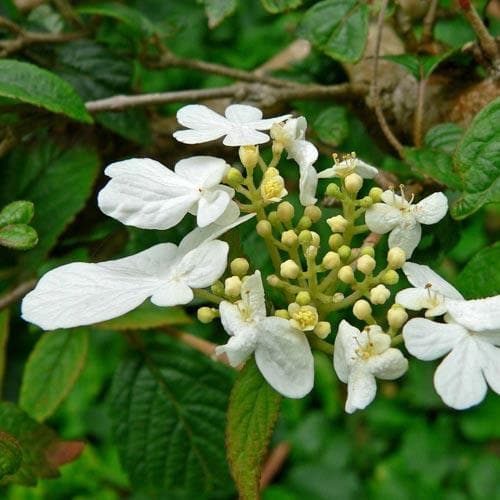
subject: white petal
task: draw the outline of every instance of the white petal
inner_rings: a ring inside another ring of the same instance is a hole
[[[289,148],[287,149],[288,153],[288,158],[291,158],[296,161],[299,166],[306,166],[311,165],[315,163],[318,157],[318,150],[313,144],[308,141],[304,140],[294,140]]]
[[[355,172],[359,175],[364,178],[370,179],[375,177],[378,173],[378,169],[370,165],[359,159],[357,159],[356,162]]]
[[[389,205],[397,208],[408,207],[409,203],[400,196],[396,194],[393,190],[385,190],[381,196],[381,200],[385,203]]]
[[[227,134],[222,143],[227,146],[235,146],[254,145],[261,144],[265,143],[269,141],[269,136],[266,134],[258,131],[248,126],[240,125],[233,125]]]
[[[236,367],[246,361],[254,351],[256,347],[256,332],[252,329],[248,328],[231,337],[225,345],[216,347],[215,352],[218,356],[225,352],[232,367]]]
[[[214,222],[222,216],[232,200],[230,196],[225,190],[217,190],[215,191],[205,191],[200,199],[198,203],[197,220],[198,227],[205,227]]]
[[[476,341],[471,336],[467,335],[454,347],[452,351],[443,361],[438,367],[434,376],[434,383],[436,390],[446,404],[451,407],[457,409],[465,409],[478,404],[484,399],[487,391],[487,385],[481,370],[481,365],[482,357]]]
[[[223,136],[227,133],[227,129],[213,128],[214,129],[198,130],[180,130],[173,133],[173,136],[176,140],[185,144],[198,144],[207,142],[212,141],[218,139]]]
[[[225,111],[225,115],[227,119],[235,123],[241,124],[245,124],[249,122],[258,121],[262,119],[262,111],[259,109],[249,105],[235,104],[227,107]]]
[[[316,195],[315,197],[318,181],[317,173],[315,169],[312,165],[308,165],[305,167],[300,167],[299,193],[299,197],[300,203],[304,206],[314,205],[317,201]]]
[[[413,355],[419,359],[428,361],[436,359],[442,356],[451,350],[464,338],[468,336],[468,332],[464,328],[457,324],[444,324],[421,318],[413,318],[403,328],[403,336],[406,348]]]
[[[402,219],[401,213],[398,209],[383,203],[376,203],[365,212],[365,221],[371,231],[380,234],[384,234],[393,229]]]
[[[339,326],[338,332],[335,340],[333,361],[336,374],[342,382],[347,383],[351,366],[353,365],[353,360],[358,359],[355,352],[358,345],[356,341],[360,332],[358,329],[349,324],[346,320],[342,320]]]
[[[348,395],[345,407],[346,413],[352,413],[359,409],[364,409],[372,402],[375,397],[377,389],[375,378],[363,365],[363,363],[358,363],[349,375],[348,382]]]
[[[163,288],[168,270],[177,258],[177,247],[169,243],[158,245],[130,257],[96,264],[84,263],[73,263],[54,269],[43,276],[34,290],[25,297],[22,304],[22,315],[25,320],[34,323],[47,330],[59,328],[67,328],[95,323],[117,317],[139,306],[144,300]]]
[[[430,284],[432,290],[452,299],[463,300],[463,296],[451,285],[442,278],[429,267],[428,266],[407,262],[402,268],[408,280],[413,286],[421,288],[428,288]]]
[[[447,301],[447,305],[448,311],[454,320],[470,330],[474,331],[491,330],[495,330],[500,328],[500,295],[483,299],[463,301],[451,300]]]
[[[415,207],[413,212],[417,221],[423,224],[433,224],[438,222],[445,216],[448,209],[448,201],[445,195],[441,192],[437,192],[421,200]]]
[[[492,345],[488,342],[482,341],[478,341],[477,344],[481,353],[483,374],[491,388],[498,394],[500,394],[500,349]]]
[[[421,237],[421,227],[419,223],[415,223],[414,225],[408,225],[408,226],[400,224],[393,229],[389,235],[388,244],[390,248],[397,247],[401,248],[405,253],[407,258],[411,257],[414,250],[420,241]]]
[[[302,398],[311,391],[314,383],[314,361],[307,338],[303,333],[291,327],[289,321],[276,317],[270,317],[261,321],[258,328],[263,328],[259,335],[255,355],[257,366],[268,383],[278,392],[289,398]]]
[[[152,303],[159,306],[171,306],[187,304],[193,300],[194,296],[192,289],[182,281],[165,281],[162,287],[153,294],[151,298]]]
[[[393,380],[398,378],[406,372],[408,368],[408,362],[399,349],[390,348],[380,354],[375,356],[372,356],[368,359],[366,364],[370,372],[375,376],[381,379],[388,380]]]
[[[173,278],[183,282],[191,288],[204,288],[211,285],[223,274],[227,264],[227,257],[229,249],[229,245],[225,242],[214,240],[205,243],[186,254],[179,262],[172,271]]]
[[[221,322],[224,329],[230,336],[236,335],[250,326],[254,324],[250,325],[242,315],[239,307],[235,304],[233,304],[227,301],[222,301],[219,306],[219,310]]]
[[[186,179],[192,184],[198,188],[208,189],[214,187],[220,183],[229,167],[225,160],[219,158],[208,156],[195,156],[178,161],[175,166],[175,173]]]
[[[321,179],[327,178],[338,177],[338,170],[335,165],[318,173],[318,178]]]
[[[433,317],[445,314],[447,310],[444,296],[428,289],[420,288],[410,288],[399,291],[395,298],[395,302],[408,309],[417,311],[423,309],[427,309],[426,314],[425,312],[426,317]]]
[[[281,115],[277,117],[266,119],[264,119],[250,123],[248,124],[257,130],[269,130],[272,126],[275,123],[279,123],[291,118],[292,115],[288,114],[284,115]]]
[[[167,229],[177,224],[186,214],[199,197],[199,193],[193,185],[158,162],[148,159],[132,159],[112,164],[106,168],[105,173],[112,178],[98,195],[98,205],[103,212],[125,224],[147,229]]]
[[[266,317],[266,311],[264,290],[260,271],[256,270],[254,274],[244,279],[241,289],[241,296],[243,307],[248,311],[252,318],[257,319],[262,319]]]

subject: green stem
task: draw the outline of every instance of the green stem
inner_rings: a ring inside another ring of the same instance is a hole
[[[313,333],[306,333],[307,337],[310,344],[312,348],[320,351],[330,356],[333,355],[334,350],[334,346],[328,342],[325,341],[319,338]]]
[[[346,308],[355,303],[358,299],[362,297],[364,292],[358,291],[354,292],[350,295],[339,302],[329,304],[321,305],[320,308],[322,313],[325,314]]]
[[[193,289],[194,296],[200,299],[205,300],[218,304],[220,304],[224,299],[206,290],[202,289]]]

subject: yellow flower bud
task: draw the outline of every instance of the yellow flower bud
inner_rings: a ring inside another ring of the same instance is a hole
[[[327,186],[326,191],[326,195],[332,197],[339,197],[339,196],[341,193],[341,191],[339,187],[336,183],[331,183]]]
[[[278,317],[288,320],[289,319],[289,315],[287,310],[283,309],[278,309],[280,310],[276,310],[274,313],[275,316]]]
[[[345,177],[345,186],[347,191],[352,194],[356,194],[361,188],[363,184],[363,178],[359,175],[355,173],[352,173]]]
[[[357,261],[357,269],[363,273],[363,274],[368,275],[372,273],[375,268],[376,264],[376,262],[373,257],[372,257],[368,255],[362,255]]]
[[[346,245],[342,245],[338,250],[338,253],[341,258],[341,259],[345,261],[349,259],[351,255],[351,249],[350,247]]]
[[[312,236],[311,231],[310,231],[306,229],[301,231],[298,236],[298,240],[301,245],[306,246],[310,245],[312,242]]]
[[[247,146],[240,146],[239,151],[239,155],[241,163],[247,168],[253,169],[257,164],[259,156],[259,150],[258,146],[249,145]]]
[[[272,145],[272,150],[273,156],[280,156],[282,153],[283,152],[284,146],[282,143],[274,141]]]
[[[337,215],[326,220],[327,223],[332,231],[333,232],[337,232],[341,233],[345,231],[348,225],[348,221],[341,215]]]
[[[338,292],[334,294],[332,298],[334,303],[337,303],[343,301],[345,297],[343,293],[339,292]]]
[[[383,194],[383,190],[381,188],[377,187],[374,187],[370,189],[369,194],[370,198],[372,199],[374,203],[380,202],[381,200],[381,195]]]
[[[347,284],[351,284],[355,282],[355,279],[353,269],[349,266],[347,265],[340,268],[338,274],[338,278],[343,282]]]
[[[390,292],[384,285],[380,284],[370,290],[370,300],[372,304],[384,304],[390,296]]]
[[[294,230],[288,230],[284,232],[283,232],[281,236],[281,242],[285,245],[290,247],[296,244],[298,240],[298,236],[296,234]]]
[[[242,276],[246,275],[249,269],[249,265],[248,261],[244,258],[237,258],[233,260],[232,260],[230,264],[230,268],[233,275]]]
[[[266,237],[271,236],[272,232],[272,227],[269,221],[265,220],[262,220],[257,223],[256,230],[260,237]]]
[[[343,239],[342,235],[338,234],[334,234],[329,237],[329,238],[328,242],[329,246],[332,250],[337,250],[341,247],[343,243]]]
[[[216,281],[216,282],[212,284],[210,288],[212,293],[216,294],[214,295],[223,296],[224,294],[224,286],[222,282],[220,281]]]
[[[278,287],[280,284],[281,283],[279,277],[273,274],[267,277],[267,281],[269,284],[270,285],[274,287]]]
[[[318,233],[313,231],[311,231],[311,245],[318,247],[320,246],[320,237]]]
[[[304,215],[310,218],[313,223],[314,223],[318,222],[321,218],[322,213],[320,208],[314,205],[310,205],[306,207],[304,211]]]
[[[277,169],[272,167],[267,169],[262,180],[260,188],[261,195],[264,201],[271,202],[275,202],[279,201],[288,194],[287,190],[285,189],[285,185],[283,177],[279,173]]]
[[[364,208],[368,208],[374,204],[373,200],[370,196],[366,196],[359,200],[359,206]]]
[[[290,259],[281,264],[280,268],[280,272],[281,276],[287,279],[296,279],[301,271],[299,267],[296,262]]]
[[[318,314],[316,308],[313,306],[308,305],[302,306],[297,303],[293,303],[288,306],[288,311],[290,315],[290,324],[295,328],[304,331],[309,331],[313,330],[318,322]]]
[[[305,256],[312,259],[316,258],[318,250],[317,246],[311,245],[305,249]]]
[[[402,306],[398,304],[394,304],[387,313],[387,319],[390,327],[397,330],[405,324],[408,319],[408,315],[406,311]]]
[[[392,247],[389,251],[387,255],[387,261],[390,268],[395,269],[401,268],[404,264],[406,260],[406,254],[401,248],[397,247]]]
[[[296,302],[301,306],[310,304],[311,300],[310,293],[306,291],[302,291],[297,294],[296,298]]]
[[[305,216],[302,216],[297,225],[297,229],[301,230],[308,229],[311,227],[312,223],[311,219],[309,217]]]
[[[366,246],[361,248],[361,255],[369,255],[370,257],[374,257],[375,253],[374,248],[371,246]]]
[[[338,254],[332,251],[328,251],[323,258],[322,263],[325,268],[325,269],[330,270],[334,268],[339,266],[341,262],[341,260]]]
[[[278,218],[281,222],[286,223],[290,222],[293,219],[294,215],[294,208],[292,204],[286,201],[280,203],[277,208],[277,212]]]
[[[313,331],[315,335],[322,339],[325,339],[331,332],[331,326],[329,322],[325,321],[321,321],[316,324],[316,325]]]
[[[231,167],[227,172],[225,176],[225,181],[229,184],[234,186],[235,185],[240,185],[244,180],[242,173],[236,168],[235,167]]]
[[[197,316],[198,320],[202,323],[207,324],[211,322],[218,316],[218,312],[214,309],[209,307],[203,306],[205,307],[200,307],[197,312]]]
[[[394,270],[390,269],[383,274],[380,280],[384,285],[393,285],[399,282],[399,277],[398,273]]]
[[[278,216],[276,211],[272,211],[268,214],[267,218],[271,224],[271,225],[275,227],[279,227],[280,223]]]
[[[225,280],[225,295],[231,298],[235,298],[239,296],[240,295],[242,283],[240,278],[237,276],[231,276]]]
[[[369,319],[372,313],[372,309],[371,306],[368,301],[361,299],[363,300],[360,300],[356,301],[353,307],[353,313],[356,318],[360,320],[365,320]]]

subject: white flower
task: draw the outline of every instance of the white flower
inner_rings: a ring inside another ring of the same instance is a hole
[[[408,260],[421,239],[421,224],[434,224],[445,216],[448,206],[447,197],[442,193],[435,193],[425,198],[415,205],[412,205],[413,197],[409,201],[390,190],[385,190],[381,197],[383,203],[376,203],[367,209],[365,216],[366,224],[371,231],[381,234],[391,231],[389,238],[389,247],[400,247],[405,253]]]
[[[226,353],[232,366],[237,366],[247,360],[254,351],[257,365],[263,376],[274,389],[287,397],[294,398],[301,398],[310,392],[313,386],[314,374],[314,362],[308,341],[304,333],[293,328],[288,320],[277,317],[266,317],[264,293],[260,272],[256,272],[244,280],[241,290],[241,300],[233,304],[224,300],[220,305],[220,315],[223,326],[231,337],[225,345],[216,347],[216,354]]]
[[[346,177],[351,174],[355,173],[364,178],[368,178],[370,179],[374,177],[378,174],[378,169],[366,163],[359,159],[353,153],[345,157],[342,161],[338,161],[336,156],[334,156],[334,165],[331,167],[318,173],[318,178]]]
[[[282,144],[288,154],[288,159],[294,159],[299,167],[300,176],[299,185],[299,195],[300,203],[304,206],[312,205],[316,203],[317,199],[315,196],[318,180],[317,173],[313,165],[318,158],[318,149],[310,142],[305,140],[305,135],[307,124],[305,117],[290,118],[282,125],[276,124],[271,129],[271,135],[274,140]]]
[[[447,312],[447,299],[451,299],[459,301],[464,301],[463,297],[453,286],[448,283],[427,266],[408,262],[402,268],[408,280],[414,287],[405,289],[397,293],[396,298],[396,303],[400,304],[407,309],[414,310],[426,309],[425,316],[430,317],[440,316]]]
[[[409,321],[402,330],[406,347],[410,353],[422,360],[433,360],[446,355],[434,374],[434,385],[437,392],[448,406],[457,409],[465,409],[478,404],[485,398],[488,384],[494,392],[500,395],[500,324],[500,296],[468,301],[462,300],[447,300],[448,318],[449,323],[438,323],[424,318],[415,318]]]
[[[352,413],[358,409],[363,409],[373,401],[377,389],[375,377],[386,380],[392,380],[398,378],[406,372],[408,367],[408,362],[399,350],[390,347],[391,341],[390,336],[386,334],[377,326],[370,326],[361,331],[351,325],[344,319],[340,324],[335,342],[334,355],[334,368],[341,381],[348,384],[348,395],[345,408],[346,412]]]
[[[117,317],[137,307],[149,297],[154,304],[161,306],[170,306],[189,303],[193,297],[192,288],[204,288],[216,281],[224,272],[227,262],[228,244],[214,239],[222,233],[247,220],[247,215],[224,227],[213,225],[189,233],[178,246],[171,243],[163,243],[129,257],[95,264],[76,262],[53,269],[42,277],[34,290],[25,297],[22,304],[22,317],[46,330],[91,324]]]
[[[268,119],[262,119],[262,112],[257,108],[248,105],[236,104],[228,106],[225,111],[225,117],[203,105],[194,104],[185,106],[177,112],[177,119],[180,124],[188,128],[188,130],[180,130],[173,134],[178,141],[188,144],[196,144],[211,141],[224,136],[223,144],[227,146],[242,146],[266,143],[269,139],[268,135],[258,131],[263,130],[269,130],[274,123],[286,120],[292,115],[284,115]]]
[[[113,163],[104,170],[111,179],[98,195],[98,205],[103,212],[125,224],[146,229],[167,229],[176,225],[188,212],[197,215],[197,222],[200,227],[204,227],[222,217],[228,209],[233,211],[237,208],[232,200],[234,190],[220,183],[229,166],[223,159],[207,156],[198,156],[179,161],[175,166],[175,171],[170,170],[157,161],[149,159],[132,159]]]

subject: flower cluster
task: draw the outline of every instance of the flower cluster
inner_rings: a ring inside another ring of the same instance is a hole
[[[148,229],[169,229],[189,214],[196,218],[196,227],[177,244],[163,243],[132,256],[102,263],[71,263],[48,272],[25,298],[22,306],[23,318],[45,329],[67,328],[99,322],[122,315],[149,299],[158,306],[186,305],[196,297],[212,303],[198,308],[198,320],[207,323],[219,318],[230,339],[214,351],[236,368],[253,355],[263,376],[273,388],[290,399],[307,395],[314,386],[314,349],[333,355],[333,367],[340,380],[348,385],[346,412],[364,408],[376,397],[376,379],[391,380],[401,377],[409,366],[402,348],[419,359],[432,360],[447,355],[435,372],[435,387],[445,403],[454,408],[467,408],[482,401],[488,386],[500,394],[500,296],[468,301],[428,267],[408,262],[420,241],[423,225],[435,224],[446,215],[448,204],[444,193],[434,193],[414,204],[404,191],[365,189],[365,180],[375,178],[379,170],[351,154],[333,157],[333,166],[318,172],[316,166],[319,155],[316,147],[306,139],[306,118],[285,115],[263,120],[262,112],[250,105],[230,105],[223,116],[202,105],[184,106],[176,116],[185,129],[173,133],[177,140],[191,145],[223,138],[223,145],[238,147],[239,161],[230,166],[225,160],[205,155],[180,160],[172,170],[151,159],[129,159],[110,164],[104,171],[110,179],[97,197],[101,211],[127,225]],[[218,237],[249,220],[256,221],[255,229],[268,253],[275,272],[264,277],[243,255],[228,262],[229,245]],[[285,200],[291,188],[279,171],[284,156],[298,165],[300,207]],[[389,235],[387,255],[376,254],[370,232]],[[414,287],[402,290],[391,300],[391,287],[399,281],[399,268]],[[265,283],[283,297],[271,304],[266,298]],[[316,205],[325,196],[339,209]],[[425,311],[425,317],[409,319],[408,311]],[[261,146],[272,140],[269,156],[260,153]],[[327,182],[321,197],[317,192],[321,182]],[[360,321],[359,328],[350,323]]]

